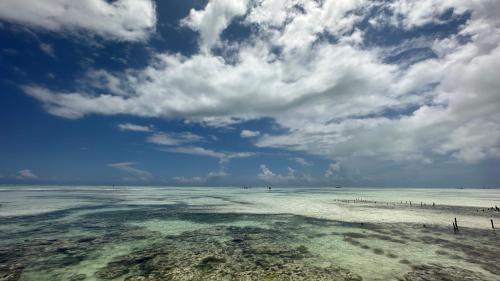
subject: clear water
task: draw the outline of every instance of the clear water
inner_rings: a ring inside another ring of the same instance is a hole
[[[259,188],[155,187],[15,186],[2,186],[0,192],[0,280],[322,280],[457,280],[500,280],[500,239],[491,226],[491,219],[500,226],[500,212],[490,208],[500,204],[500,189],[403,189],[351,188]],[[455,232],[452,226],[455,217],[460,231]]]

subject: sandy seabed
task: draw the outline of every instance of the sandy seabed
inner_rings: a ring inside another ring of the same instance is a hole
[[[75,186],[62,187],[46,186],[2,186],[0,192],[0,280],[296,280],[500,280],[500,225],[500,211],[490,208],[500,204],[500,189],[402,189],[352,188],[266,188],[127,187],[118,188]],[[456,217],[459,231],[454,231],[452,223]],[[499,226],[497,231],[492,230],[491,219]]]

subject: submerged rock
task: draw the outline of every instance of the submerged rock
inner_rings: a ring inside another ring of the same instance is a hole
[[[320,280],[354,281],[362,278],[348,270],[331,264],[332,260],[317,255],[306,247],[311,239],[321,238],[328,250],[343,250],[328,244],[326,235],[340,236],[335,238],[366,251],[370,256],[375,254],[390,262],[404,264],[403,268],[410,268],[415,262],[410,256],[384,245],[388,243],[406,244],[412,242],[439,246],[437,253],[444,259],[457,258],[461,263],[468,262],[493,274],[500,274],[498,250],[500,243],[494,232],[461,228],[461,235],[449,236],[449,229],[430,226],[421,232],[421,225],[413,227],[407,224],[395,225],[378,225],[365,223],[360,230],[358,224],[342,223],[288,215],[268,215],[193,213],[168,213],[168,207],[145,207],[122,211],[97,212],[73,222],[60,221],[54,222],[48,221],[41,225],[16,234],[11,243],[5,239],[12,239],[8,233],[0,234],[0,281],[19,281],[23,270],[30,274],[23,275],[23,280],[37,280],[37,275],[32,273],[42,272],[55,280],[66,280],[75,281],[88,279],[138,281],[184,280]],[[412,281],[429,280],[489,280],[482,273],[432,264],[413,267],[412,271],[405,274],[400,272],[400,280]],[[203,223],[201,229],[185,231],[180,235],[165,235],[160,232],[133,225],[128,222],[154,218],[160,219],[168,216],[188,221]],[[114,258],[111,262],[102,265],[98,271],[87,276],[73,272],[74,266],[83,260],[101,262],[100,255],[109,255],[106,245],[113,249],[113,245],[138,246],[130,252]],[[242,227],[228,224],[245,220],[264,222],[262,227]],[[332,232],[323,227],[347,227],[348,231]],[[69,229],[84,230],[76,236],[65,235]],[[370,273],[360,271],[371,281]]]
[[[102,279],[111,279],[123,276],[128,281],[187,280],[320,280],[357,281],[362,279],[358,276],[343,268],[332,266],[318,267],[309,259],[314,257],[307,247],[303,245],[292,247],[291,238],[285,235],[281,236],[275,230],[272,234],[268,229],[224,227],[217,226],[194,231],[176,237],[168,236],[161,241],[144,249],[137,250],[115,259],[100,270],[97,276]],[[227,237],[231,238],[221,242],[220,237]],[[277,239],[283,236],[287,239]],[[127,273],[124,268],[130,269]]]
[[[5,281],[16,281],[20,279],[23,269],[24,269],[22,265],[18,264],[14,264],[9,266],[1,264],[0,265],[0,280]]]
[[[204,270],[208,270],[212,269],[220,264],[227,262],[225,261],[227,260],[223,257],[210,256],[203,258],[198,265],[198,267]]]
[[[405,274],[402,280],[409,281],[475,281],[490,280],[482,273],[460,268],[452,266],[442,266],[438,264],[430,264],[428,265],[418,265],[413,267],[414,271]]]
[[[71,275],[68,280],[71,281],[82,281],[86,279],[88,277],[84,274],[73,274],[75,275]]]
[[[109,263],[103,268],[97,271],[95,275],[99,278],[104,279],[114,279],[124,275],[128,273],[129,269],[127,265],[123,263],[119,262],[113,262]]]

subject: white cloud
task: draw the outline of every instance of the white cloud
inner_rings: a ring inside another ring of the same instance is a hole
[[[267,117],[273,118],[287,132],[280,135],[262,134],[255,140],[256,146],[283,148],[342,160],[352,158],[398,161],[416,161],[426,165],[443,158],[472,163],[499,156],[500,97],[498,93],[500,67],[500,3],[494,0],[470,1],[430,0],[380,2],[396,12],[397,18],[391,20],[395,28],[409,29],[427,24],[439,22],[441,13],[453,7],[455,14],[470,12],[470,19],[454,34],[440,39],[430,36],[405,42],[405,48],[415,44],[430,46],[436,53],[437,57],[423,57],[409,63],[403,61],[390,64],[384,60],[390,51],[379,46],[362,46],[366,36],[355,24],[368,15],[373,1],[305,1],[295,0],[271,1],[263,0],[250,5],[229,1],[210,1],[203,11],[193,11],[184,22],[200,33],[202,52],[188,57],[168,53],[156,54],[149,66],[141,70],[131,70],[112,75],[123,87],[115,87],[117,83],[105,83],[102,87],[103,94],[55,91],[39,86],[24,86],[26,93],[41,101],[49,113],[66,118],[79,118],[89,114],[130,114],[135,116],[177,118],[212,125],[226,126],[246,120]],[[220,48],[231,48],[234,54],[230,59],[209,52],[233,17],[240,15],[246,24],[255,24],[259,31],[236,45],[222,44]],[[226,159],[223,153],[197,147],[177,148],[180,152]],[[321,38],[326,34],[337,39],[332,42]]]
[[[182,184],[201,184],[206,182],[206,178],[204,177],[194,176],[196,177],[174,177],[174,180]]]
[[[335,36],[341,36],[352,31],[354,24],[362,19],[362,17],[352,12],[370,6],[370,1],[360,0],[328,0],[321,2],[316,1],[298,0],[278,1],[266,0],[259,2],[251,11],[247,21],[252,24],[256,23],[267,28],[263,28],[262,32],[270,31],[269,36],[272,36],[272,40],[282,46],[285,52],[301,53],[309,48],[313,42],[317,40],[320,35],[326,32]]]
[[[123,131],[127,131],[144,132],[149,132],[153,131],[153,127],[152,126],[148,126],[140,125],[129,123],[122,123],[117,125],[118,128]]]
[[[31,86],[24,87],[25,92],[43,102],[47,110],[52,114],[68,118],[78,118],[88,114],[130,114],[148,117],[177,117],[203,121],[215,117],[237,117],[242,120],[263,116],[280,116],[288,114],[304,118],[323,116],[327,118],[343,117],[355,114],[365,114],[391,106],[408,104],[411,100],[407,98],[400,98],[390,87],[395,83],[392,71],[397,70],[394,66],[379,64],[371,53],[357,50],[350,46],[339,46],[327,44],[320,44],[306,57],[296,55],[285,58],[285,61],[268,61],[270,53],[264,56],[261,49],[256,47],[242,49],[240,54],[242,61],[236,65],[225,64],[221,58],[210,55],[195,55],[189,59],[165,54],[156,56],[157,63],[138,73],[131,73],[122,78],[134,84],[134,92],[128,98],[121,95],[104,94],[96,96],[82,93],[58,93],[41,87]]]
[[[25,25],[34,28],[57,32],[63,32],[78,33],[89,32],[110,39],[133,41],[142,40],[148,37],[149,33],[154,30],[156,23],[156,14],[154,2],[150,0],[120,0],[111,2],[102,0],[81,0],[77,1],[67,0],[46,0],[28,1],[4,0],[0,2],[0,19],[14,23]]]
[[[20,179],[37,179],[38,177],[37,175],[32,172],[32,170],[26,169],[18,171],[18,175],[17,178]]]
[[[183,177],[174,177],[173,179],[177,182],[181,184],[203,184],[215,178],[227,177],[228,175],[225,170],[224,167],[221,166],[218,171],[213,171],[208,173],[207,176],[203,176]]]
[[[468,24],[461,33],[475,38],[470,42],[457,47],[458,42],[452,42],[453,38],[435,42],[434,49],[440,49],[440,59],[429,59],[411,66],[408,70],[401,72],[403,78],[394,86],[404,93],[415,91],[433,83],[438,83],[437,87],[429,93],[432,101],[431,105],[423,105],[412,114],[398,118],[379,117],[359,119],[340,119],[334,123],[307,124],[299,123],[307,127],[299,128],[297,124],[290,134],[281,136],[264,136],[257,144],[261,146],[269,146],[308,151],[320,155],[328,155],[332,158],[361,156],[395,160],[418,160],[424,163],[430,163],[436,152],[442,154],[450,154],[458,159],[473,163],[484,159],[498,157],[500,142],[498,138],[500,116],[494,109],[500,107],[500,100],[496,94],[498,87],[498,79],[493,78],[499,73],[498,64],[500,60],[498,45],[499,39],[499,24],[488,15],[480,17],[476,10]]]
[[[232,159],[241,158],[246,158],[251,157],[256,154],[252,152],[238,152],[216,151],[212,150],[201,147],[191,146],[186,147],[180,147],[160,148],[159,150],[167,152],[193,155],[210,157],[219,159],[220,162],[223,163],[227,162]]]
[[[259,131],[243,130],[242,130],[240,134],[241,137],[244,138],[252,138],[256,137],[260,135],[260,132]]]
[[[402,24],[405,28],[409,29],[416,26],[421,26],[426,24],[439,22],[439,16],[447,10],[456,5],[448,5],[453,2],[447,0],[443,1],[427,0],[415,1],[409,0],[411,1],[395,1],[389,5],[394,13],[393,18],[391,18],[392,22]]]
[[[271,171],[266,165],[262,164],[260,166],[260,172],[257,177],[264,181],[272,183],[279,183],[290,182],[296,180],[295,170],[291,167],[287,167],[287,174],[285,175],[278,174]]]
[[[204,140],[204,138],[198,135],[189,132],[175,133],[169,133],[160,132],[150,135],[146,141],[163,146],[157,149],[165,152],[185,154],[198,156],[202,156],[216,158],[218,159],[220,163],[226,163],[232,159],[252,157],[256,154],[252,152],[239,152],[217,151],[197,146],[186,145]],[[225,173],[223,169],[218,172],[214,172],[213,176],[218,173],[221,177]]]
[[[181,21],[182,24],[200,33],[200,46],[203,51],[207,52],[217,43],[220,34],[230,23],[234,17],[244,15],[247,9],[248,0],[210,0],[203,10],[199,10],[191,9],[189,15]]]
[[[332,177],[336,175],[340,172],[341,167],[339,162],[335,162],[337,163],[331,163],[328,167],[324,174],[324,176],[328,178],[328,177]]]
[[[126,83],[121,78],[117,76],[112,73],[102,70],[97,70],[93,69],[88,71],[85,77],[81,80],[81,84],[82,84],[88,87],[92,87],[97,90],[99,89],[106,88],[111,92],[116,95],[128,96],[127,87]]]
[[[219,170],[217,171],[213,171],[208,173],[208,177],[212,177],[210,178],[217,177],[224,177],[228,176],[228,174],[225,170],[225,168],[221,166]]]
[[[258,177],[264,180],[268,181],[273,180],[279,176],[277,175],[270,170],[266,165],[262,164],[260,166],[260,172],[258,175]]]
[[[157,132],[148,137],[147,141],[154,144],[163,145],[173,146],[188,143],[198,142],[203,140],[204,138],[198,135],[188,132],[177,133],[173,133]]]
[[[312,166],[312,163],[303,158],[299,157],[294,157],[296,158],[291,158],[289,159],[303,166]]]
[[[194,155],[205,156],[216,158],[222,158],[226,155],[224,153],[218,152],[200,147],[177,147],[173,148],[161,149],[160,150],[168,152],[172,152],[186,154]]]
[[[497,143],[500,143],[500,124],[492,122],[486,121],[482,121],[468,122],[451,132],[448,142],[444,143],[436,149],[439,153],[446,154],[451,153],[454,157],[470,163],[474,163],[482,160],[486,158],[496,157],[500,157],[500,148]]]
[[[54,49],[52,45],[47,43],[40,43],[40,48],[44,53],[53,58],[55,58],[55,53]]]
[[[134,176],[134,179],[138,179],[140,180],[147,181],[152,180],[153,176],[150,172],[133,167],[136,163],[134,162],[121,162],[119,163],[115,163],[107,164],[107,166],[116,169],[123,171],[130,175]]]

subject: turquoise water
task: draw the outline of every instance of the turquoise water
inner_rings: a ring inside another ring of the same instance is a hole
[[[500,239],[491,226],[491,219],[500,226],[500,212],[488,208],[500,204],[500,189],[402,189],[352,188],[252,188],[160,187],[110,187],[2,186],[0,192],[0,280],[365,280],[496,280],[500,280]],[[454,232],[451,224],[456,217],[460,231]]]

